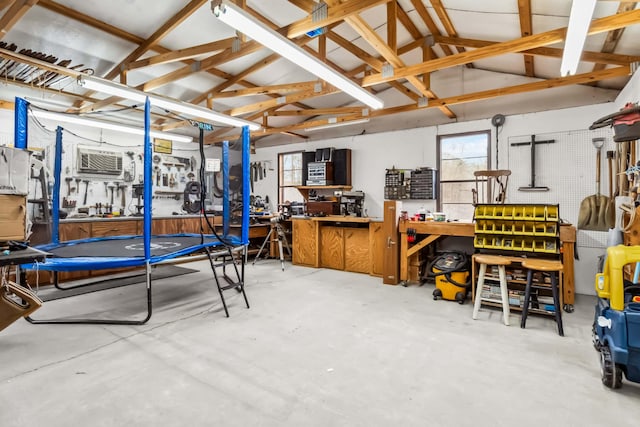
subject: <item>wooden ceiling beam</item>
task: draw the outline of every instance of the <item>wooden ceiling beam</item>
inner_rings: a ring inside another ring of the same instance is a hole
[[[11,6],[16,0],[0,0],[0,10],[2,10]]]
[[[533,34],[532,25],[531,4],[531,0],[518,0],[519,19],[520,23],[521,35],[523,37],[529,36]],[[525,53],[524,57],[525,75],[531,77],[535,77],[534,63],[534,59],[532,55],[526,55]]]
[[[429,100],[426,106],[422,107],[415,104],[386,108],[369,112],[369,117],[374,118],[415,111],[430,108],[436,108],[445,105],[452,105],[484,100],[504,96],[570,85],[583,84],[597,80],[604,80],[629,75],[631,71],[629,66],[623,66],[599,71],[541,81],[508,87],[483,91],[451,97]],[[251,137],[258,137],[302,129],[327,123],[327,120],[318,120],[318,123],[309,121],[281,127],[260,130],[251,132]],[[355,120],[363,116],[341,117],[342,121]]]
[[[564,40],[566,28],[558,29],[484,47],[447,57],[435,59],[408,67],[396,69],[393,76],[383,77],[380,73],[364,77],[363,83],[365,87],[401,78],[419,75],[425,72],[430,72],[465,64],[482,59],[509,53],[519,52],[529,49],[550,45]],[[640,9],[624,13],[602,18],[592,21],[589,31],[590,35],[599,33],[640,23]]]
[[[398,6],[395,0],[394,0],[387,3],[387,44],[392,51],[397,55],[397,23],[398,19],[397,17],[398,13],[397,12]]]
[[[121,29],[110,25],[84,14],[78,12],[65,6],[63,6],[51,0],[40,0],[38,5],[46,8],[54,12],[87,25],[136,44],[141,44],[145,42],[144,39]],[[244,77],[236,80],[233,75],[224,72],[215,68],[209,68],[206,72],[218,77],[246,87],[256,87],[257,85],[243,79],[251,73],[239,73]],[[158,44],[154,44],[153,50],[160,53],[169,53],[171,50]],[[192,64],[196,61],[190,60],[183,61],[188,64]],[[279,95],[267,95],[276,97]],[[306,106],[300,104],[301,108]],[[206,94],[202,100],[206,99]],[[263,59],[262,63],[267,62]]]
[[[316,81],[309,81],[307,82],[303,82],[266,86],[260,86],[253,88],[238,89],[212,93],[209,97],[211,99],[217,99],[234,97],[238,97],[283,93],[305,91],[312,90],[318,82]]]
[[[313,90],[295,93],[264,101],[235,108],[229,109],[223,113],[233,116],[236,116],[278,106],[280,108],[285,105],[301,101],[331,94],[338,92],[337,88],[327,87],[317,92]]]
[[[331,31],[327,33],[327,38],[334,42],[339,46],[355,56],[363,62],[367,64],[377,71],[381,71],[385,61],[383,61],[365,51],[336,33]]]
[[[332,5],[327,8],[327,18],[314,22],[311,15],[308,16],[292,24],[288,27],[287,38],[295,38],[313,30],[332,24],[341,22],[347,17],[361,12],[375,6],[385,3],[388,3],[392,0],[350,0],[343,3]]]
[[[616,65],[627,65],[631,63],[640,61],[640,56],[623,55],[619,54],[595,52],[591,51],[583,51],[581,58],[582,61],[607,64]],[[500,42],[472,39],[447,37],[439,36],[435,38],[438,43],[453,45],[458,45],[473,48],[479,48],[489,46]],[[559,48],[543,47],[528,49],[517,53],[530,55],[551,57],[558,58],[562,58],[563,50]]]
[[[138,45],[144,43],[144,39],[140,37],[114,26],[106,23],[88,15],[83,14],[75,10],[60,4],[52,0],[40,0],[38,6],[45,8],[53,12],[71,19],[85,24],[93,28],[99,29],[114,36]],[[153,48],[163,54],[163,48],[157,45]],[[169,51],[169,49],[164,49],[164,52]]]
[[[446,10],[443,5],[441,0],[430,0],[433,7],[445,30],[449,36],[456,37],[458,36],[457,32]],[[456,47],[458,52],[458,53],[462,53],[466,50],[462,47]]]
[[[159,54],[151,57],[129,63],[126,67],[127,70],[131,70],[144,67],[182,61],[206,54],[211,54],[211,53],[226,49],[231,48],[234,41],[238,37],[234,37],[182,49]]]
[[[405,67],[404,62],[396,54],[361,17],[352,16],[345,19],[348,24],[357,32],[394,67]],[[424,82],[417,77],[413,76],[408,76],[407,80],[422,94],[429,99],[438,97],[429,88],[425,87]],[[450,118],[456,118],[455,113],[447,107],[441,107],[442,112]]]
[[[519,94],[553,88],[571,85],[584,84],[591,82],[626,76],[630,75],[631,71],[629,66],[620,66],[622,67],[611,68],[595,72],[584,73],[571,76],[557,78],[507,87],[489,90],[429,101],[429,106],[451,105],[479,101],[508,95]]]
[[[606,53],[613,53],[621,37],[624,32],[625,28],[620,28],[618,29],[612,30],[607,33],[605,41],[601,50],[601,52]],[[621,2],[617,10],[616,14],[627,12],[635,9],[638,2]],[[599,63],[594,64],[593,71],[603,70],[606,66],[606,63]],[[597,82],[591,84],[595,86]]]
[[[306,109],[284,110],[280,110],[269,113],[269,116],[310,116],[329,115],[352,114],[363,114],[363,110],[368,109],[365,107],[338,107],[334,108],[328,108]]]
[[[4,38],[11,28],[39,1],[37,0],[15,0],[0,19],[0,40]]]
[[[434,20],[433,20],[422,0],[411,0],[412,5],[423,21],[433,36],[442,35]],[[441,48],[444,53],[448,56],[453,55],[453,52],[448,45],[442,45]]]

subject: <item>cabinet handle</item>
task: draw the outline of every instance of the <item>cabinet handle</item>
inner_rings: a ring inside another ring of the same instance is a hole
[[[391,237],[388,237],[387,240],[387,248],[389,248],[392,246],[390,245],[395,245],[396,243],[395,241],[391,240]]]

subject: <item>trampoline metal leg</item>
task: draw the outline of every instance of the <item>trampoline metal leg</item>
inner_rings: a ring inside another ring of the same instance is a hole
[[[123,325],[142,325],[148,322],[152,315],[152,294],[151,265],[147,261],[146,268],[146,283],[147,305],[147,313],[146,317],[140,320],[107,319],[93,319],[89,318],[69,319],[34,319],[30,316],[24,317],[27,321],[33,324],[88,324]]]
[[[220,285],[219,278],[216,269],[216,267],[210,250],[207,246],[206,250],[210,264],[219,293],[226,317],[229,317],[229,313],[223,293],[223,289]]]

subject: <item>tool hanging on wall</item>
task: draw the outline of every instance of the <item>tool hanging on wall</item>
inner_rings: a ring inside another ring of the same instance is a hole
[[[85,191],[84,195],[83,206],[86,206],[87,202],[88,191],[89,183],[91,181],[87,180],[83,180],[83,181],[85,184]]]
[[[593,138],[592,142],[596,150],[596,194],[586,197],[580,204],[577,229],[596,231],[606,231],[610,228],[607,223],[607,209],[609,205],[609,199],[600,193],[601,159],[601,150],[604,143],[604,138]]]
[[[536,145],[544,144],[548,144],[555,143],[555,140],[535,141],[535,135],[531,135],[531,142],[512,143],[511,146],[521,146],[530,145],[531,179],[530,186],[526,187],[527,186],[519,187],[518,190],[521,191],[549,191],[549,188],[545,186],[545,187],[536,186],[535,181],[536,174],[535,176],[536,155],[535,157],[536,149]]]
[[[613,163],[615,156],[615,151],[609,149],[606,153],[608,164],[609,195],[608,206],[606,210],[607,215],[606,217],[606,221],[609,228],[614,228],[616,223],[616,213],[615,200],[617,196],[613,190]]]

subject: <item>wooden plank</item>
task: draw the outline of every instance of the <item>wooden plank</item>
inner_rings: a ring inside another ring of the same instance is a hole
[[[549,45],[563,41],[566,33],[566,28],[558,29],[484,47],[447,57],[434,59],[423,63],[396,69],[393,76],[385,77],[380,74],[374,74],[363,78],[363,86],[365,87],[405,77],[412,76],[465,64],[482,59]],[[640,9],[621,14],[602,18],[592,21],[588,34],[591,35],[635,24],[640,21]]]
[[[305,109],[286,110],[276,111],[268,115],[271,116],[307,116],[328,115],[351,114],[356,114],[364,112],[362,107],[337,107],[335,108],[327,108]]]
[[[397,11],[398,7],[395,0],[387,3],[387,44],[393,52],[393,53],[397,55]]]
[[[518,0],[519,17],[520,21],[521,34],[522,38],[533,34],[532,26],[531,5],[531,0]],[[534,60],[532,55],[524,55],[525,74],[530,77],[534,77]]]
[[[38,3],[38,0],[15,0],[0,19],[0,40],[4,38],[9,31],[34,5]]]
[[[449,17],[447,12],[443,5],[441,0],[431,0],[431,3],[443,26],[448,35],[455,37],[458,35],[452,22]],[[460,54],[466,50],[458,46],[457,49]]]
[[[267,86],[259,86],[254,88],[238,89],[212,93],[209,98],[215,98],[213,99],[236,97],[263,95],[275,93],[282,93],[304,91],[313,90],[317,81],[312,81],[308,82],[303,82],[286,84]]]
[[[405,67],[404,63],[397,55],[363,19],[359,17],[347,17],[346,22],[386,59],[393,67]],[[431,90],[426,88],[421,80],[414,76],[408,76],[407,80],[421,93],[426,97],[431,98],[438,98]],[[448,108],[440,108],[442,112],[450,118],[454,118],[457,116]]]
[[[273,99],[242,106],[243,107],[238,107],[227,110],[223,113],[234,116],[278,106],[282,106],[291,103],[326,95],[339,91],[331,86],[319,92],[312,91],[303,91]]]
[[[344,18],[361,12],[377,5],[390,2],[392,0],[351,0],[333,6],[329,6],[327,10],[327,18],[314,22],[311,15],[308,16],[292,24],[288,27],[287,38],[294,38],[305,34],[310,31],[342,21]]]
[[[145,39],[134,34],[130,33],[112,25],[106,23],[94,17],[81,13],[74,9],[65,6],[52,0],[40,0],[38,5],[68,18],[105,32],[111,35],[133,43],[139,45],[144,43]],[[153,49],[161,53],[170,50],[168,49],[164,49],[160,46],[156,45]]]
[[[435,22],[432,18],[422,0],[410,0],[415,9],[429,30],[430,34],[434,36],[441,35],[441,33]],[[441,48],[447,56],[453,55],[453,51],[446,45],[442,45]]]
[[[425,247],[442,237],[441,235],[429,235],[429,236],[425,238],[418,243],[409,248],[407,252],[407,257],[411,257]]]
[[[625,28],[620,28],[608,32],[605,41],[601,50],[601,52],[606,53],[612,53],[614,52],[619,41],[625,30]],[[617,10],[617,14],[623,13],[635,9],[638,2],[621,2]],[[607,64],[601,63],[594,64],[593,71],[598,71],[605,68]],[[595,86],[596,82],[591,85]]]
[[[582,61],[601,63],[615,65],[627,65],[633,62],[640,61],[640,56],[629,55],[608,53],[589,51],[583,51],[581,58]],[[499,42],[484,40],[438,36],[435,39],[437,43],[456,45],[477,48],[488,46]],[[561,58],[563,54],[563,50],[558,48],[542,47],[524,50],[518,53],[531,55],[552,57],[557,58]]]
[[[190,47],[164,53],[129,63],[125,68],[129,70],[150,66],[174,62],[181,61],[206,54],[208,54],[232,47],[233,42],[238,38],[235,37],[225,39]]]

